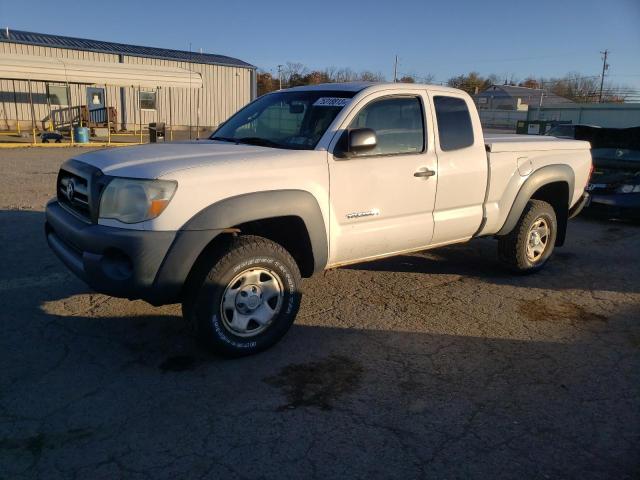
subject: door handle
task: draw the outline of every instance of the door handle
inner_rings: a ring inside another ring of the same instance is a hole
[[[413,174],[414,176],[415,177],[429,177],[434,176],[436,172],[432,170],[426,169],[424,170],[417,171]]]

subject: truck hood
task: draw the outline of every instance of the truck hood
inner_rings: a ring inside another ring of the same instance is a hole
[[[273,159],[280,156],[289,156],[302,153],[298,150],[288,150],[205,140],[203,141],[180,142],[161,144],[150,144],[138,146],[111,148],[93,151],[81,155],[76,159],[98,168],[106,175],[120,176],[134,178],[158,178],[182,170],[222,163],[241,160],[259,161],[261,159]]]

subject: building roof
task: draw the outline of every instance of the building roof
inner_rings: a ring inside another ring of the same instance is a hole
[[[520,98],[523,103],[536,106],[540,103],[540,99],[543,94],[543,105],[571,104],[574,103],[572,100],[565,98],[544,90],[517,86],[505,85],[493,85],[488,88],[476,96],[499,98]]]
[[[70,83],[90,85],[133,86],[149,88],[166,87],[189,88],[202,88],[203,84],[200,73],[181,68],[169,66],[131,63],[101,62],[44,56],[7,54],[0,53],[0,78],[4,79]]]
[[[38,33],[16,30],[9,30],[7,35],[7,30],[3,28],[0,32],[0,42],[7,42],[30,45],[105,53],[170,60],[194,63],[230,66],[250,68],[256,67],[241,60],[223,55],[150,47],[64,36]]]

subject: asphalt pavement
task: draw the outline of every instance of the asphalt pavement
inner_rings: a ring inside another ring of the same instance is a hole
[[[570,222],[567,245],[557,251],[543,272],[530,276],[512,276],[497,262],[495,241],[490,239],[334,270],[304,282],[304,301],[295,325],[281,343],[260,355],[236,360],[219,359],[198,348],[188,334],[177,305],[160,308],[94,293],[67,271],[47,247],[43,234],[44,204],[53,193],[59,163],[80,152],[77,148],[0,150],[0,444],[0,478],[86,479],[355,478],[530,478],[631,479],[640,475],[640,225],[582,218]]]

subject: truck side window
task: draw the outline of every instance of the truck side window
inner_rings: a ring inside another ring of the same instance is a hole
[[[464,148],[472,145],[474,141],[473,129],[469,112],[466,102],[462,99],[453,97],[441,96],[435,96],[434,100],[436,116],[438,125],[439,139],[440,146],[443,151],[449,151]]]
[[[363,156],[400,154],[423,152],[425,140],[423,113],[421,102],[417,97],[390,97],[374,101],[363,108],[352,121],[349,129],[364,128],[371,128],[376,132],[377,140],[376,148],[363,154]]]

